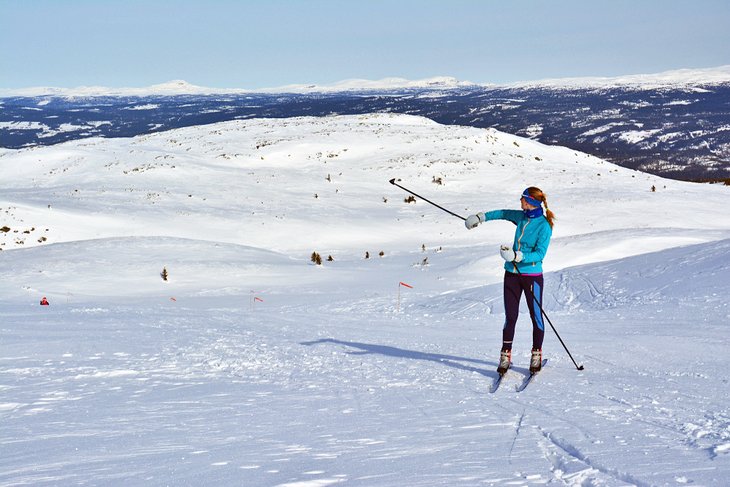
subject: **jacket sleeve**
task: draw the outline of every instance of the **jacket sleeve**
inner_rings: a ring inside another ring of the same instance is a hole
[[[484,222],[492,220],[506,220],[510,221],[516,225],[523,217],[523,212],[519,210],[508,210],[504,209],[502,210],[497,210],[485,212],[478,215],[480,219]]]
[[[527,263],[542,262],[545,256],[549,245],[552,233],[552,228],[546,223],[539,231],[534,247],[528,248],[523,247],[521,250],[523,254],[523,258],[521,262],[527,264]]]

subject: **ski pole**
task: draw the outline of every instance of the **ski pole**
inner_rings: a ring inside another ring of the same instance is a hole
[[[578,365],[567,347],[541,305],[530,288],[527,288],[532,298],[537,304],[542,314],[547,320],[556,336],[557,336],[561,344],[578,370],[584,370],[584,365]],[[393,185],[394,185],[413,195],[450,214],[463,220],[467,220],[464,217],[444,208],[428,199],[423,197],[400,185],[395,182],[395,177],[389,181]],[[520,277],[523,276],[515,264],[515,269]]]
[[[394,185],[415,196],[446,212],[463,220],[466,220],[466,218],[446,209],[439,205],[419,195],[400,185],[395,182],[395,177],[388,182]]]
[[[546,318],[552,329],[572,361],[578,370],[584,370],[584,365],[578,365],[559,334],[549,318],[545,312],[541,304],[537,299],[533,292],[531,287],[528,287],[527,290],[531,296],[534,302],[536,302],[543,316]],[[515,262],[514,267],[517,273],[521,279],[522,275]]]

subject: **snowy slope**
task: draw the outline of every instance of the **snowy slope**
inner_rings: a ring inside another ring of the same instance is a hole
[[[0,154],[0,226],[11,229],[0,236],[0,485],[425,485],[725,485],[730,469],[730,425],[727,342],[730,219],[722,211],[728,187],[682,183],[623,169],[586,155],[489,130],[439,125],[418,117],[375,115],[229,122],[128,139],[94,139]],[[530,329],[525,315],[518,324],[514,368],[497,394],[487,393],[495,372],[502,323],[500,243],[511,241],[513,225],[495,221],[468,232],[461,221],[421,201],[405,204],[405,193],[387,182],[391,178],[463,216],[490,208],[517,208],[520,191],[529,183],[543,187],[558,218],[546,265],[546,311],[584,371],[577,371],[551,330],[544,345],[549,365],[523,394],[513,391],[526,372]],[[335,259],[319,267],[308,261],[313,250]],[[47,309],[36,304],[44,294],[52,301]],[[165,266],[169,282],[159,276]]]

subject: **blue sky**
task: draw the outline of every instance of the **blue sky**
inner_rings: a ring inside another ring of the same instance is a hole
[[[0,0],[0,89],[39,86],[74,87],[84,85],[139,87],[180,79],[202,86],[229,88],[259,88],[298,84],[327,84],[351,78],[378,79],[397,76],[414,80],[443,75],[480,83],[501,83],[559,77],[600,76],[651,73],[683,68],[702,68],[730,64],[730,2],[726,0],[581,0],[359,0],[123,0]]]

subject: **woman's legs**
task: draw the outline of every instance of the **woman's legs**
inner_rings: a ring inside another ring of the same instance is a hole
[[[533,326],[533,349],[541,349],[544,338],[544,325],[540,308],[543,295],[543,275],[529,276],[520,275],[505,271],[504,285],[505,324],[503,330],[503,341],[502,350],[511,350],[517,321],[519,313],[519,303],[524,290]]]

